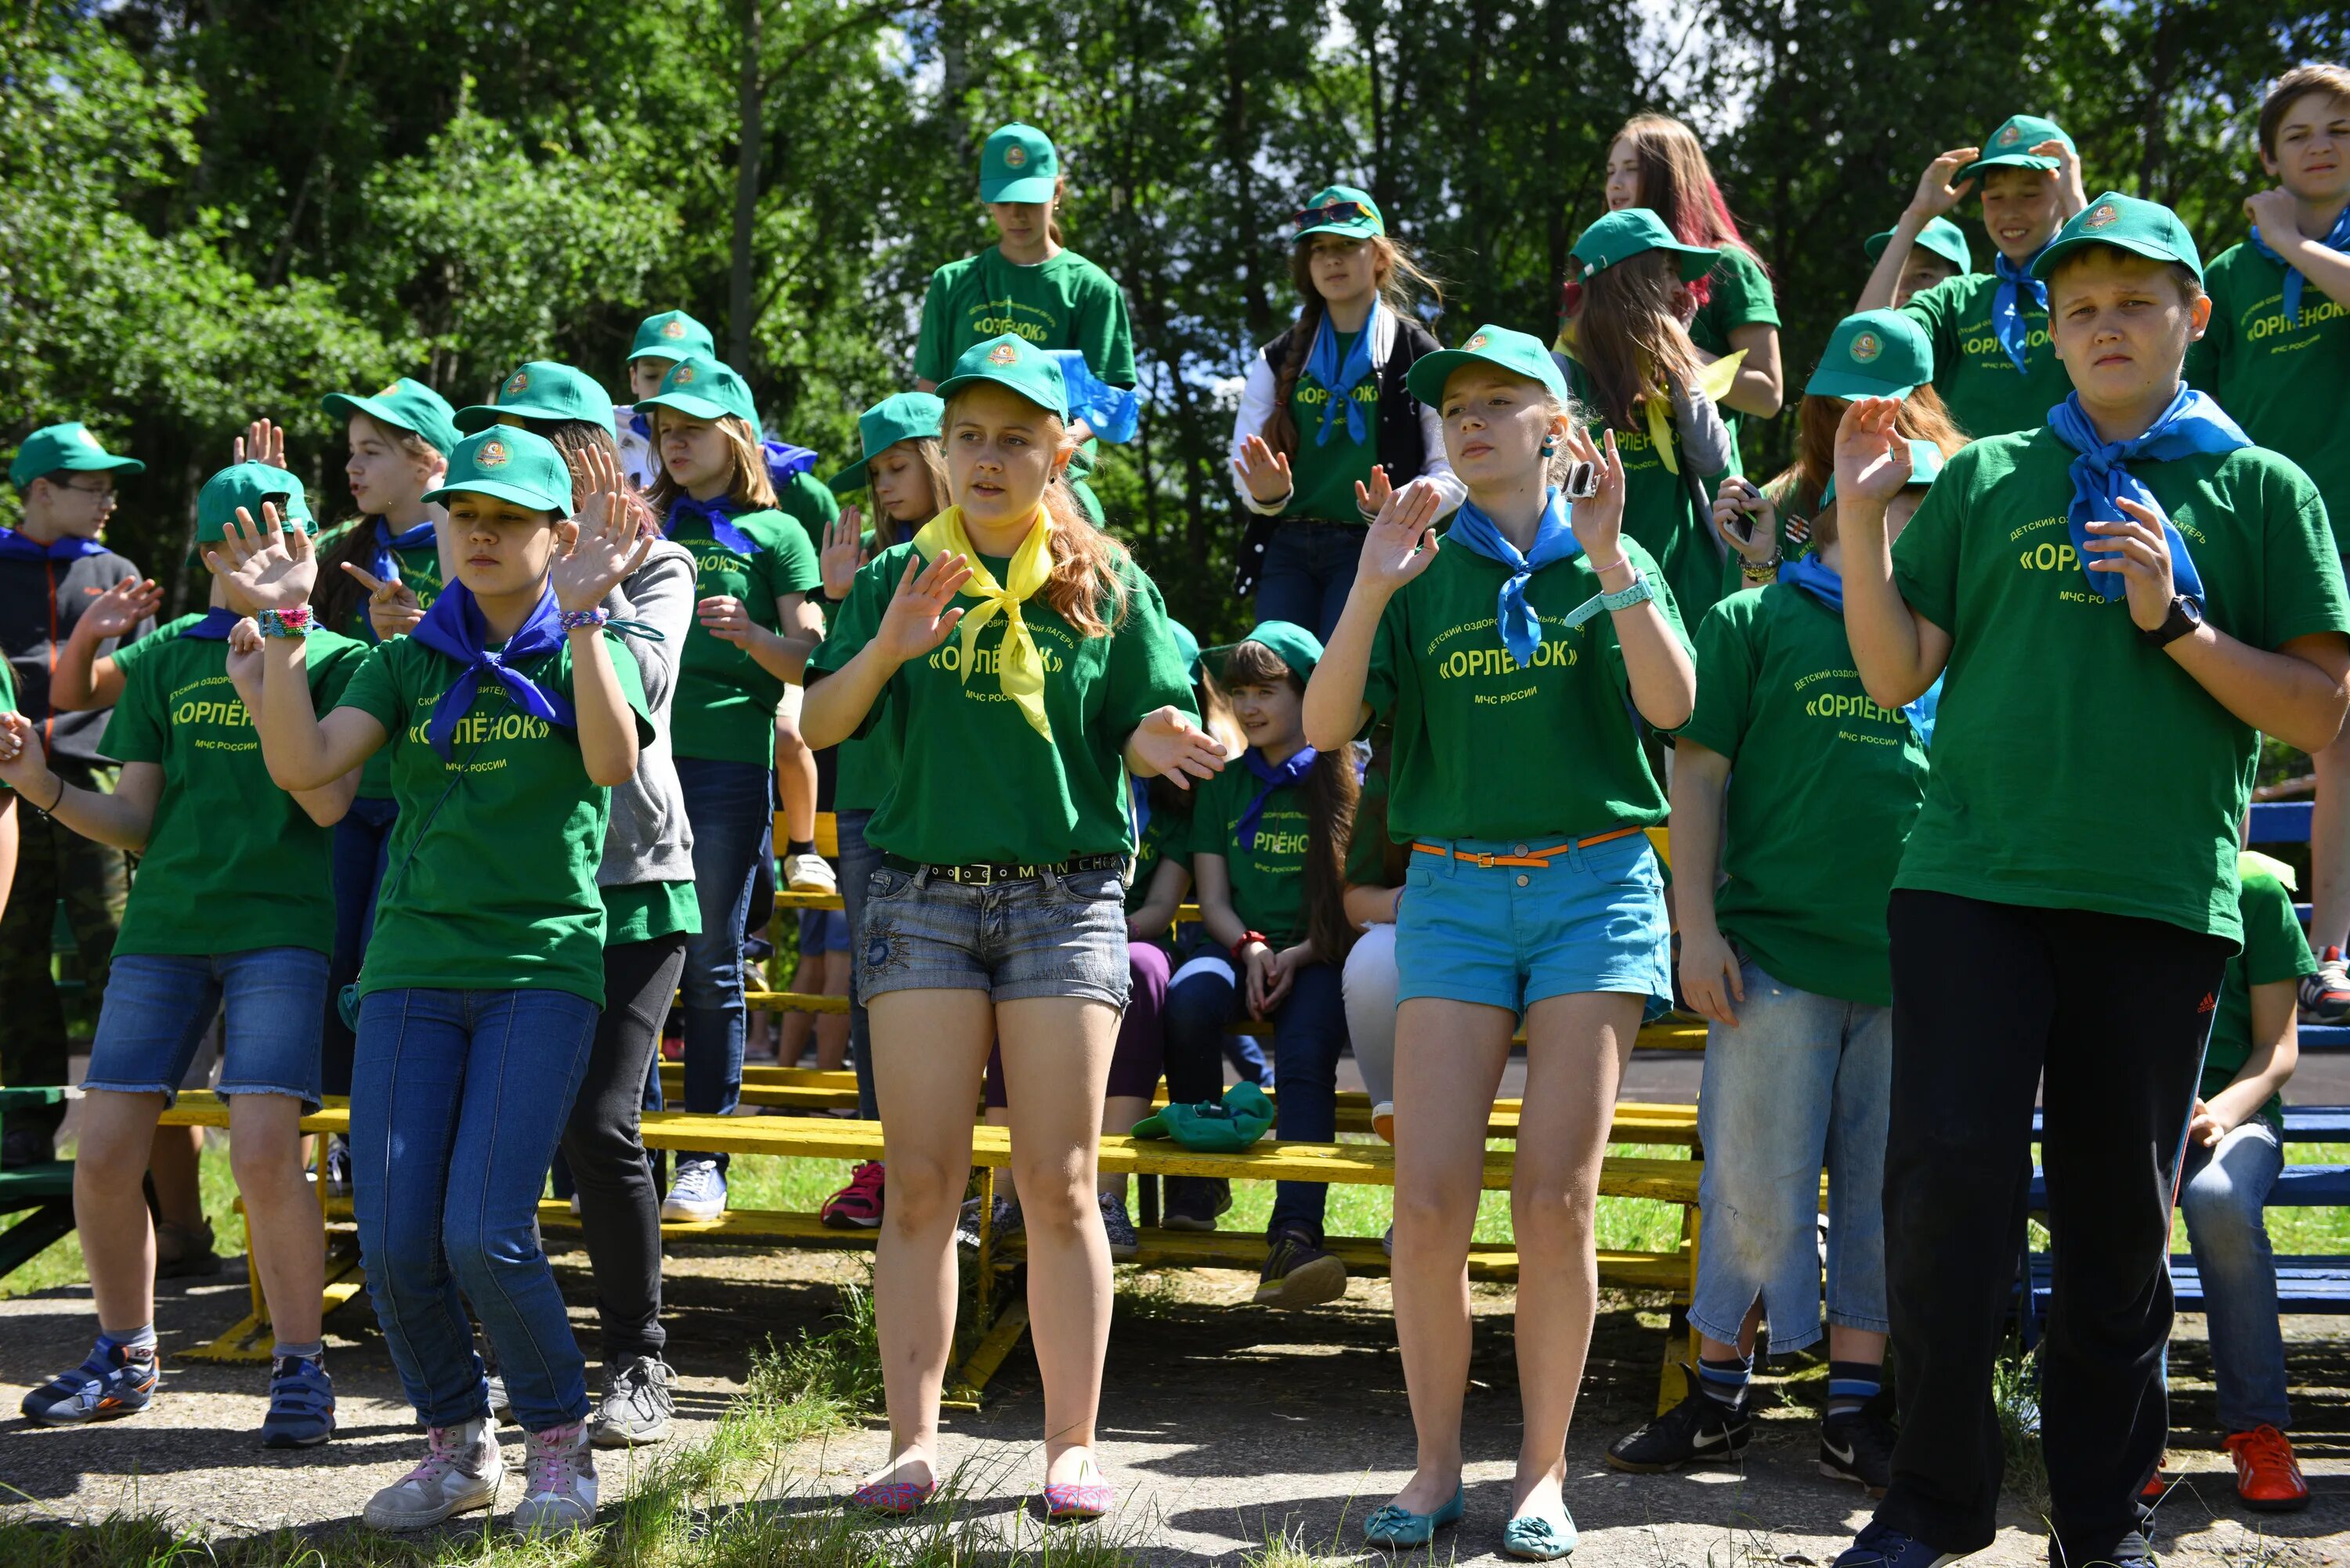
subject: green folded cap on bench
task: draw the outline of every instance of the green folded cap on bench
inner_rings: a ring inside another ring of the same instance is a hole
[[[1262,1139],[1274,1125],[1274,1110],[1271,1100],[1253,1084],[1239,1083],[1227,1089],[1222,1103],[1172,1104],[1135,1126],[1131,1135],[1141,1139],[1170,1139],[1187,1149],[1201,1152],[1243,1152]]]

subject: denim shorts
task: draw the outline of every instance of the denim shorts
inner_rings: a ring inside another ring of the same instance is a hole
[[[963,885],[886,865],[872,875],[865,903],[856,978],[860,997],[867,1001],[899,990],[963,989],[987,992],[994,1002],[1050,996],[1097,1000],[1123,1010],[1130,987],[1123,878],[1115,871],[1087,871],[983,886]]]
[[[1534,1002],[1554,996],[1598,992],[1633,993],[1648,998],[1651,1014],[1670,1004],[1669,934],[1659,868],[1646,834],[1633,833],[1583,848],[1565,847],[1542,867],[1477,866],[1472,860],[1415,851],[1408,867],[1395,942],[1399,1002],[1423,997],[1496,1006],[1519,1015]],[[1517,857],[1562,842],[1554,837],[1520,843],[1462,839],[1450,846],[1458,851]]]
[[[803,909],[798,913],[798,945],[801,955],[847,951],[850,949],[849,929],[845,911],[837,909]]]
[[[320,1051],[329,966],[328,955],[305,948],[285,947],[213,955],[119,954],[113,959],[83,1089],[161,1094],[172,1106],[218,1009],[225,1012],[219,1095],[271,1094],[300,1098],[307,1111],[318,1108],[321,1094]]]

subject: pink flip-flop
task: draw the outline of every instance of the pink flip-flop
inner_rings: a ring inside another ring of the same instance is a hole
[[[936,1493],[936,1480],[923,1481],[893,1480],[868,1483],[858,1488],[851,1500],[854,1506],[867,1511],[893,1515],[905,1515],[914,1512],[929,1502]]]
[[[1044,1490],[1046,1519],[1051,1521],[1076,1521],[1098,1519],[1108,1511],[1114,1501],[1112,1490],[1107,1483],[1092,1482],[1048,1484]]]

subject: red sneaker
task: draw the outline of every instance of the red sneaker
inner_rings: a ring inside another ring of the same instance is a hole
[[[847,1185],[827,1200],[820,1210],[820,1221],[829,1229],[874,1229],[881,1223],[884,1206],[884,1167],[879,1160],[858,1164]]]
[[[2306,1508],[2311,1493],[2296,1464],[2291,1445],[2283,1433],[2272,1426],[2264,1425],[2249,1431],[2228,1435],[2223,1445],[2236,1464],[2238,1495],[2246,1507],[2260,1511],[2293,1511]]]
[[[2158,1504],[2166,1495],[2172,1482],[2163,1475],[2159,1460],[2157,1469],[2149,1477],[2141,1490],[2140,1501],[2148,1506]]]

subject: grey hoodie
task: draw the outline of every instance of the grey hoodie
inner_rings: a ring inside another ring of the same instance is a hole
[[[600,888],[692,880],[691,836],[671,751],[670,722],[681,655],[694,615],[696,572],[693,556],[677,543],[658,541],[644,563],[607,597],[603,607],[613,618],[651,628],[660,636],[658,641],[618,627],[639,668],[655,739],[640,747],[639,766],[631,781],[613,788],[605,852],[596,877]]]

